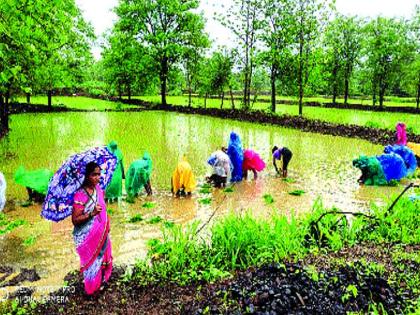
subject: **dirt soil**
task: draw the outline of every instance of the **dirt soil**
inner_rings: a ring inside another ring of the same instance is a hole
[[[87,297],[83,292],[83,284],[81,276],[75,272],[66,277],[69,287],[75,287],[74,294],[68,290],[62,290],[51,294],[49,302],[36,308],[34,314],[208,314],[345,314],[350,311],[367,312],[370,303],[381,303],[385,310],[401,314],[409,301],[418,298],[407,289],[406,291],[392,287],[388,283],[388,275],[394,268],[391,257],[392,247],[381,247],[367,244],[341,250],[335,254],[311,256],[297,263],[289,262],[267,265],[238,272],[232,278],[212,284],[208,283],[196,283],[186,286],[179,286],[173,283],[159,283],[142,287],[132,280],[123,282],[124,267],[115,268],[109,284],[95,297]],[[360,263],[360,259],[384,264],[386,273],[367,272],[364,264]],[[419,269],[420,265],[412,262],[407,265],[412,272]],[[420,247],[405,247],[406,252],[418,251]],[[348,263],[331,263],[338,258],[344,260]]]

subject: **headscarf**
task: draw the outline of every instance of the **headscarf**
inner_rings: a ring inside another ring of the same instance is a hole
[[[182,187],[186,193],[190,193],[194,190],[196,186],[196,182],[195,177],[192,171],[191,165],[190,165],[184,156],[178,164],[172,175],[172,189],[173,193],[177,193]]]

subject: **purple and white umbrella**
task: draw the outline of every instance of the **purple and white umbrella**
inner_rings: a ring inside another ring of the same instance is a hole
[[[81,187],[84,181],[86,165],[91,162],[97,163],[101,169],[101,173],[99,185],[104,190],[111,180],[112,176],[117,164],[117,158],[105,147],[96,147],[82,153],[76,154],[67,159],[53,176],[48,185],[48,191],[42,208],[41,215],[45,218],[57,222],[62,220],[72,214],[73,206],[73,199],[75,194]]]

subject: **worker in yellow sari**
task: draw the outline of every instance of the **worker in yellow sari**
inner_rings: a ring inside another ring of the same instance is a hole
[[[192,191],[196,188],[196,182],[195,177],[192,171],[191,165],[188,162],[184,156],[178,164],[172,175],[171,184],[172,189],[171,190],[174,195],[179,196],[191,195]]]

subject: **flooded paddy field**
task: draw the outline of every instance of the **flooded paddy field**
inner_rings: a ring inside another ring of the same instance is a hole
[[[351,161],[361,154],[372,155],[381,153],[383,147],[361,140],[307,133],[289,129],[207,117],[155,111],[130,113],[104,112],[41,114],[25,114],[12,116],[10,135],[0,141],[0,164],[7,181],[7,204],[3,213],[10,220],[24,219],[26,223],[0,237],[1,252],[0,267],[12,266],[14,270],[9,277],[23,268],[35,269],[40,279],[32,282],[22,282],[17,285],[28,285],[36,287],[62,285],[64,276],[70,271],[78,268],[78,260],[72,239],[72,227],[71,218],[59,223],[53,223],[40,217],[40,205],[22,206],[27,197],[26,189],[14,183],[13,174],[21,164],[27,169],[48,168],[55,171],[68,156],[94,146],[103,145],[115,139],[124,155],[124,165],[126,169],[132,161],[141,157],[146,149],[153,159],[152,185],[154,192],[153,196],[141,195],[133,205],[123,200],[109,205],[114,262],[118,264],[132,264],[137,257],[144,257],[147,250],[147,241],[160,235],[160,229],[165,222],[182,224],[196,220],[205,222],[215,213],[213,220],[231,211],[251,211],[258,216],[266,216],[275,211],[288,214],[301,214],[311,210],[314,203],[321,198],[324,205],[352,211],[366,210],[372,202],[379,202],[402,190],[397,187],[360,187],[357,182],[359,171],[352,167]],[[214,189],[209,193],[200,193],[198,188],[191,198],[173,198],[170,192],[170,179],[178,161],[185,155],[192,166],[199,184],[203,184],[205,176],[212,172],[206,161],[211,153],[227,143],[231,131],[237,132],[241,137],[244,148],[250,148],[258,152],[268,165],[256,181],[250,180],[233,185],[232,192]],[[284,181],[275,175],[271,157],[272,145],[286,146],[292,150],[293,157],[289,165],[289,181]],[[129,223],[130,217],[140,213],[144,220],[136,223]],[[296,196],[288,194],[296,189],[304,191],[304,195]],[[274,201],[270,203],[265,202],[264,195],[271,195]],[[210,203],[201,201],[210,197]]]

